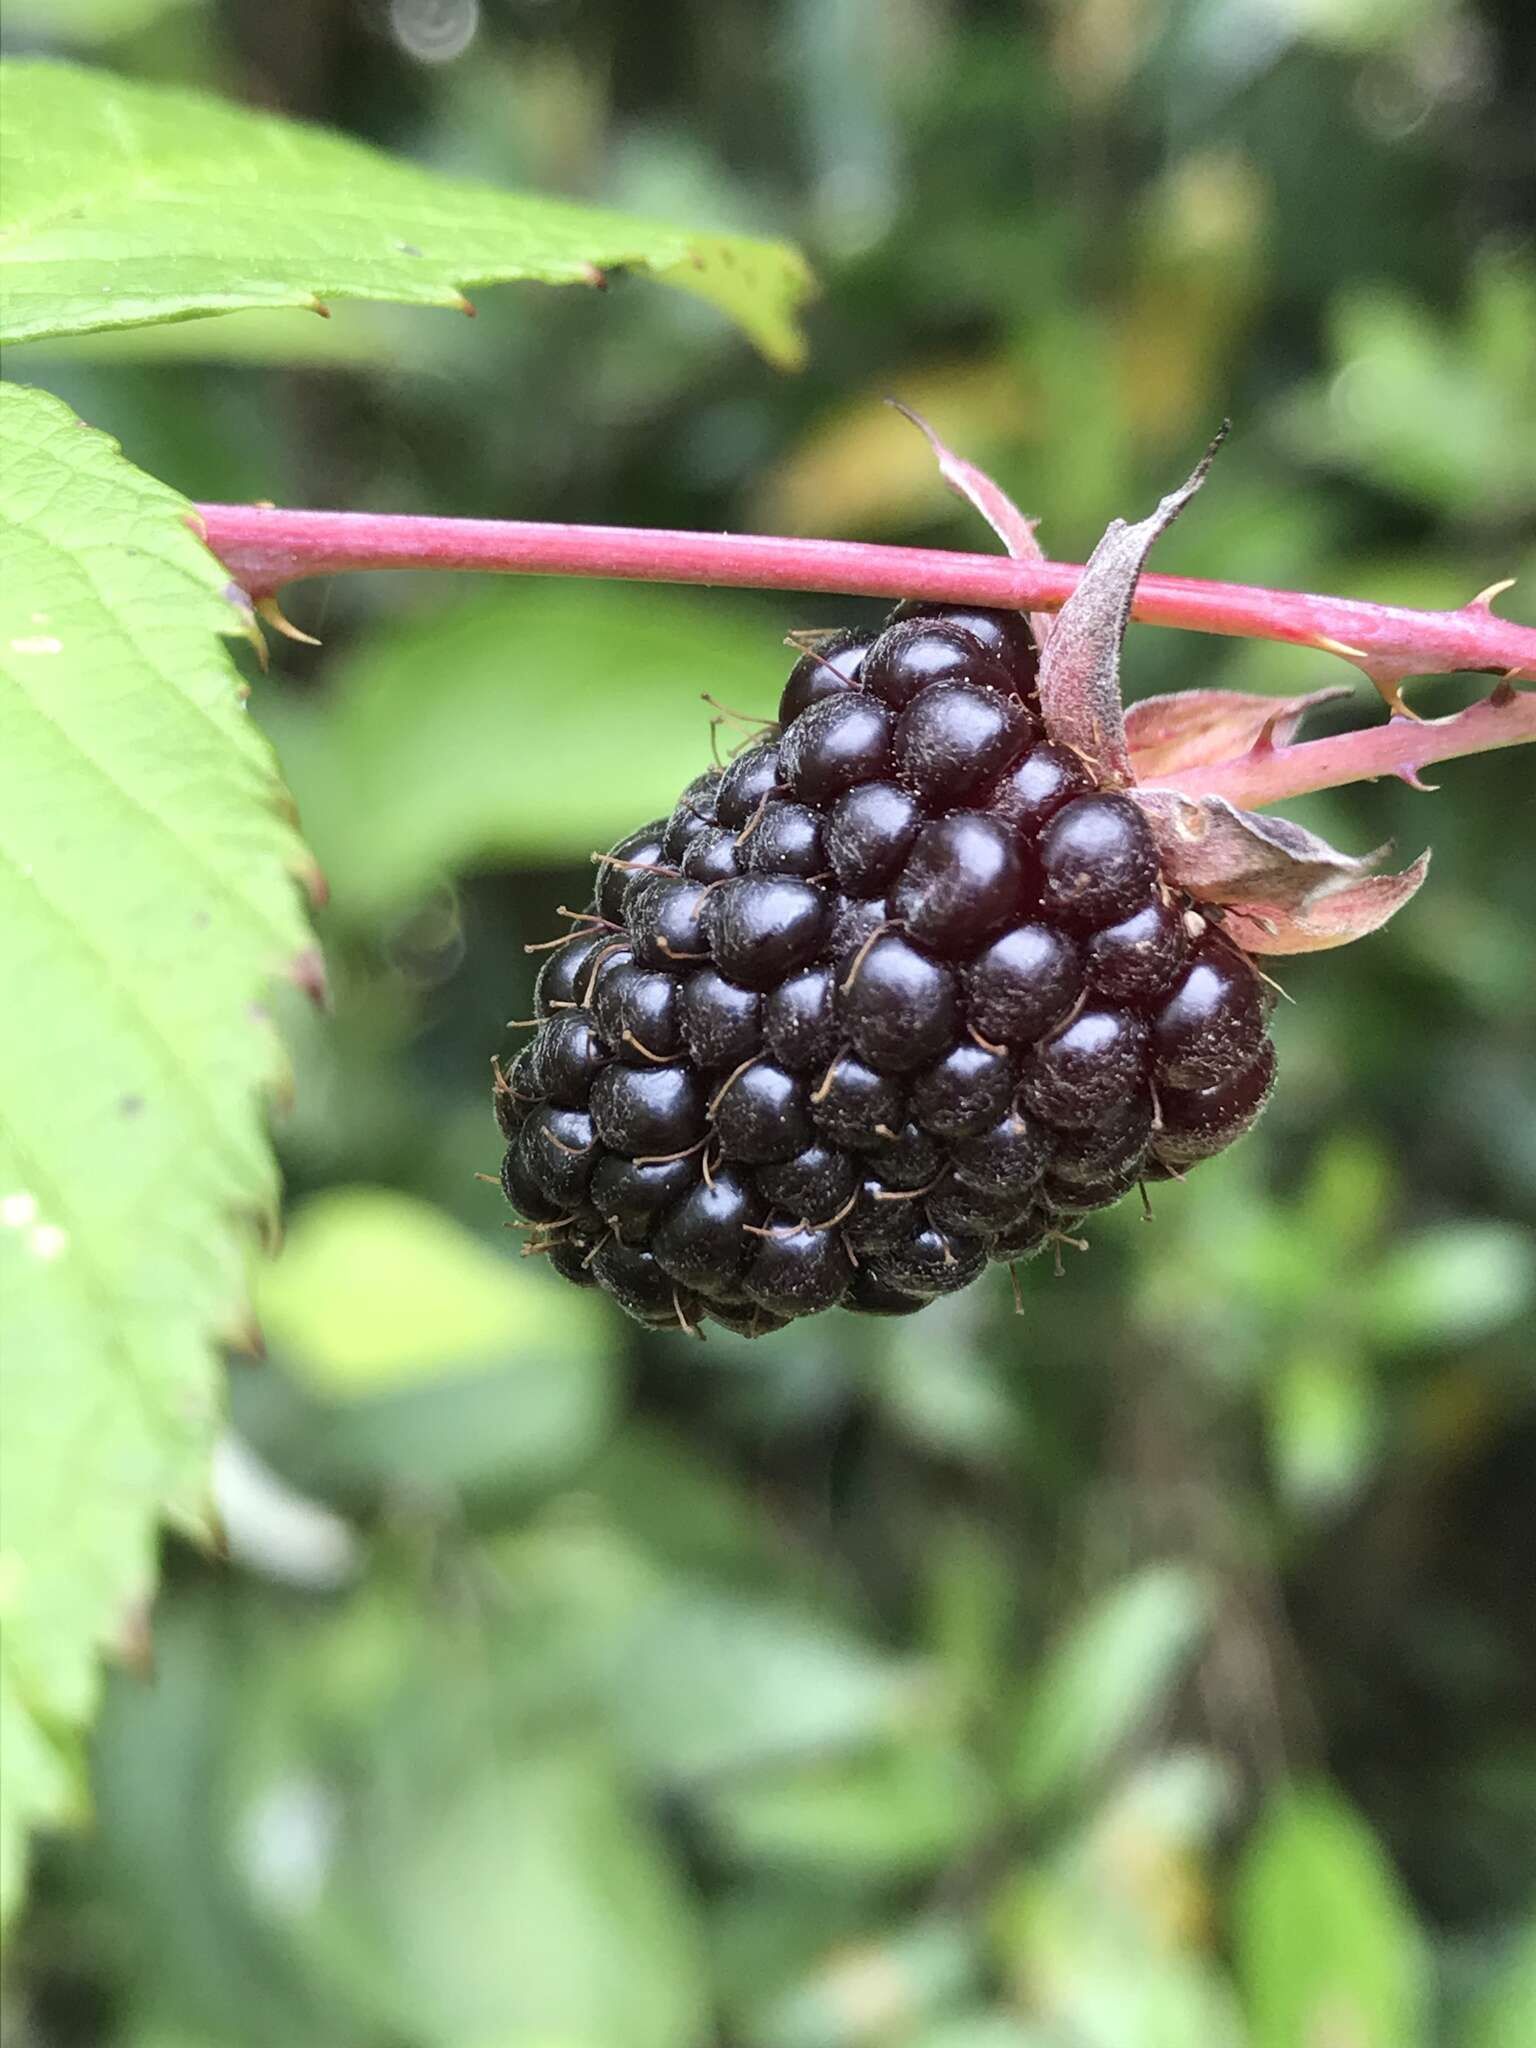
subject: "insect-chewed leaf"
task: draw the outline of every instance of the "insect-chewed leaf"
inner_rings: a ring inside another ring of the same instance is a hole
[[[1232,760],[1260,745],[1285,745],[1293,738],[1308,710],[1353,694],[1349,685],[1337,685],[1290,697],[1211,690],[1195,690],[1151,697],[1130,706],[1126,713],[1126,735],[1135,776],[1140,781],[1150,781],[1185,770]]]
[[[1236,909],[1229,910],[1223,927],[1247,952],[1277,955],[1319,951],[1345,945],[1378,929],[1416,894],[1428,871],[1430,855],[1428,849],[1404,871],[1395,875],[1365,876],[1319,892],[1290,914],[1280,910],[1264,914]]]
[[[1090,558],[1077,585],[1058,616],[1042,658],[1039,689],[1045,725],[1052,738],[1073,748],[1089,763],[1101,781],[1127,786],[1134,780],[1119,679],[1120,652],[1136,585],[1150,548],[1201,486],[1226,431],[1224,427],[1184,485],[1163,498],[1153,514],[1136,524],[1113,521]]]
[[[1137,787],[1130,792],[1152,827],[1168,878],[1201,901],[1273,911],[1298,909],[1322,890],[1368,874],[1387,849],[1363,857],[1349,856],[1290,820],[1243,811],[1218,795],[1192,796],[1168,789]]]
[[[1046,559],[1036,537],[1036,521],[1023,514],[994,480],[948,447],[923,417],[899,400],[892,398],[889,402],[924,435],[934,455],[944,482],[986,520],[1012,559],[1036,564]],[[1038,646],[1042,648],[1055,624],[1054,615],[1042,612],[1030,614],[1031,629]]]

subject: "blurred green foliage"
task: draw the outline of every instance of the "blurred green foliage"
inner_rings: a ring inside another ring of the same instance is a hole
[[[173,1543],[145,1654],[115,1677],[94,1753],[92,1828],[49,1844],[3,1993],[7,2041],[54,2048],[1522,2048],[1536,2037],[1536,1025],[1530,764],[1514,755],[1453,764],[1433,800],[1392,783],[1297,807],[1347,845],[1436,846],[1430,886],[1399,923],[1348,954],[1283,963],[1280,1098],[1234,1155],[1096,1223],[1091,1254],[1026,1272],[1021,1317],[1000,1281],[885,1330],[830,1317],[754,1345],[645,1336],[516,1259],[496,1193],[486,1065],[532,988],[525,945],[590,888],[589,852],[661,806],[710,751],[708,694],[748,717],[772,710],[787,630],[873,609],[724,594],[352,577],[290,594],[322,653],[280,646],[256,696],[331,880],[332,1017],[291,1006],[296,1085],[278,1126],[292,1197],[285,1253],[256,1279],[268,1358],[233,1364],[219,1559]],[[458,172],[802,241],[824,281],[804,377],[779,378],[719,323],[661,292],[486,292],[475,323],[399,308],[238,317],[15,354],[147,468],[195,496],[980,542],[880,393],[897,390],[1043,518],[1052,552],[1078,558],[1111,513],[1142,511],[1225,412],[1239,428],[1212,486],[1159,552],[1160,568],[1444,605],[1535,565],[1530,17],[1518,0],[1080,0],[1029,9],[923,0],[544,0],[179,0],[15,4],[5,37],[305,114]],[[1320,656],[1141,631],[1129,643],[1131,687],[1299,688],[1337,678]],[[1422,684],[1437,709],[1481,685]]]

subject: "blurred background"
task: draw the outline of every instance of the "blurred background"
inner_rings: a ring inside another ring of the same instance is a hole
[[[774,705],[791,628],[873,618],[857,602],[534,582],[350,577],[288,594],[319,652],[278,642],[255,695],[333,889],[322,923],[336,1012],[285,1011],[295,1077],[277,1124],[290,1198],[283,1255],[254,1275],[266,1360],[236,1359],[218,1484],[228,1555],[167,1543],[165,1592],[108,1696],[93,1755],[90,1830],[47,1844],[5,1992],[6,2040],[25,2048],[1522,2048],[1536,2041],[1536,1035],[1532,764],[1514,753],[1447,765],[1433,799],[1393,783],[1293,807],[1347,847],[1436,848],[1430,886],[1391,929],[1348,952],[1282,964],[1281,1092],[1256,1135],[1181,1186],[1094,1220],[1092,1252],[1029,1267],[1019,1316],[1002,1275],[903,1324],[828,1316],[754,1344],[648,1335],[518,1258],[498,1192],[487,1061],[530,1007],[533,942],[590,889],[589,853],[660,810],[710,755],[708,693],[749,715]],[[655,288],[483,291],[477,319],[376,308],[235,316],[12,355],[192,497],[787,531],[988,547],[882,394],[898,392],[1041,518],[1050,553],[1080,560],[1110,515],[1143,513],[1230,413],[1238,427],[1208,490],[1157,553],[1160,569],[1445,606],[1536,566],[1536,24],[1524,0],[427,0],[5,0],[5,40],[315,118],[458,174],[801,240],[823,281],[804,375],[776,375],[701,305]],[[1342,678],[1325,656],[1133,628],[1130,693],[1203,685],[1298,691]],[[1468,677],[1418,685],[1420,708],[1446,711],[1488,687]],[[1339,723],[1379,716],[1363,681]]]

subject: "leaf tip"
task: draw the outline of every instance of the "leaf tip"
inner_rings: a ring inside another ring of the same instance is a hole
[[[306,857],[296,865],[294,872],[304,889],[314,909],[323,909],[331,899],[328,880],[318,863],[311,857]]]
[[[155,1653],[150,1604],[147,1599],[133,1600],[120,1615],[108,1648],[113,1661],[137,1680],[148,1683],[155,1677]]]
[[[248,1308],[241,1311],[224,1334],[223,1341],[226,1350],[245,1360],[258,1364],[266,1361],[268,1354],[263,1332],[253,1313]]]
[[[288,979],[307,996],[317,1009],[324,1011],[329,1008],[329,987],[323,955],[317,946],[303,949],[290,961],[286,971]]]

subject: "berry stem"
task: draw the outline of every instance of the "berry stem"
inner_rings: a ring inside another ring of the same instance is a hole
[[[1417,786],[1418,771],[1436,762],[1536,740],[1536,694],[1501,683],[1489,697],[1452,716],[1428,721],[1393,716],[1386,724],[1286,746],[1260,745],[1235,759],[1150,778],[1157,785],[1190,794],[1222,796],[1241,808],[1258,808],[1303,794],[1393,774]]]
[[[206,542],[259,604],[290,581],[354,570],[423,568],[598,577],[927,599],[1053,612],[1063,605],[1083,572],[1079,565],[837,541],[568,524],[289,510],[255,505],[199,506]],[[1146,623],[1291,643],[1343,656],[1365,671],[1395,706],[1404,677],[1461,670],[1500,671],[1505,678],[1488,699],[1451,718],[1427,721],[1394,715],[1386,725],[1290,746],[1259,745],[1240,757],[1167,775],[1160,785],[1252,806],[1391,773],[1413,782],[1424,765],[1536,739],[1536,694],[1511,688],[1511,678],[1536,677],[1536,630],[1497,617],[1485,592],[1457,611],[1431,612],[1305,593],[1143,574],[1136,585],[1132,615]]]
[[[294,510],[252,505],[208,504],[198,507],[208,544],[252,597],[265,598],[295,579],[363,569],[437,569],[582,576],[927,599],[1053,611],[1062,607],[1082,572],[1079,565],[841,541],[572,524]],[[1305,593],[1146,574],[1135,591],[1134,616],[1146,623],[1286,642],[1356,657],[1369,672],[1404,675],[1483,670],[1536,679],[1536,630],[1498,617],[1483,598],[1454,611],[1433,612]]]

